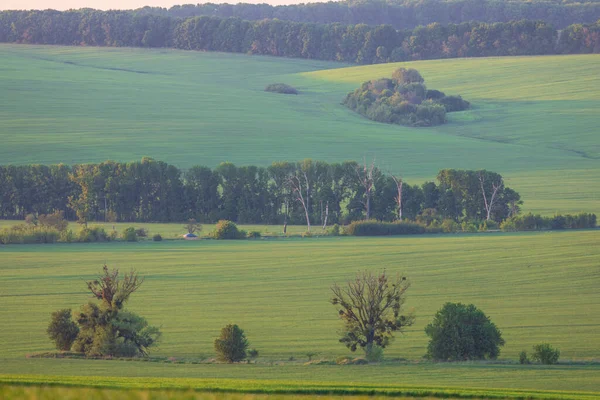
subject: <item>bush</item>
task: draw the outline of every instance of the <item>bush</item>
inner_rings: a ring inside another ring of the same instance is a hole
[[[128,227],[123,231],[122,235],[122,239],[128,242],[135,242],[138,240],[137,235],[135,228],[131,227]]]
[[[341,232],[339,224],[335,224],[329,228],[327,232],[328,235],[333,236],[340,236],[341,234]]]
[[[301,235],[302,238],[311,238],[313,236],[311,232],[309,231],[305,231],[307,232],[303,232]]]
[[[249,343],[245,336],[244,331],[237,326],[231,324],[222,328],[220,336],[215,340],[214,345],[218,360],[230,363],[241,361],[246,358],[246,351],[249,345]]]
[[[261,233],[258,231],[250,231],[247,233],[247,237],[250,238],[256,239],[261,237]]]
[[[526,351],[521,351],[519,355],[519,363],[522,364],[529,364],[531,363],[527,355]]]
[[[0,231],[0,243],[5,244],[30,244],[53,243],[57,242],[61,236],[62,233],[53,228],[48,227],[44,227],[37,225],[30,224],[28,225],[16,225]]]
[[[403,221],[395,222],[381,222],[373,220],[364,220],[362,221],[354,221],[346,227],[346,234],[353,236],[378,236],[399,235],[422,234],[426,232],[425,227],[416,223]]]
[[[255,349],[252,349],[248,351],[248,355],[247,353],[249,359],[256,359],[259,355],[259,351]]]
[[[64,211],[56,211],[51,214],[43,214],[39,215],[38,220],[38,224],[43,227],[53,228],[61,232],[65,230],[68,226],[68,222],[64,218]]]
[[[381,347],[376,345],[372,345],[372,346],[365,348],[365,359],[369,362],[379,362],[383,361],[384,349]]]
[[[76,239],[77,242],[103,242],[110,241],[111,238],[102,227],[98,226],[93,227],[83,227],[79,232]]]
[[[298,94],[298,90],[291,86],[283,83],[274,83],[266,86],[265,91],[270,92],[285,94],[292,94],[296,95]]]
[[[153,235],[153,241],[162,241],[163,239],[161,235],[157,233],[158,234]]]
[[[426,356],[435,360],[446,361],[453,361],[487,359],[496,359],[500,352],[500,347],[505,344],[498,329],[484,313],[473,305],[464,305],[460,303],[446,303],[436,314],[433,321],[424,329],[430,340]]]
[[[560,356],[560,350],[552,348],[551,344],[544,343],[542,344],[536,345],[532,348],[534,349],[532,356],[532,360],[539,362],[543,364],[549,364],[547,365],[557,364]]]
[[[527,231],[538,230],[555,229],[559,230],[564,229],[592,229],[596,227],[596,215],[589,213],[582,213],[575,215],[556,215],[553,217],[543,217],[540,215],[529,214],[517,215],[507,219],[499,227],[504,231]]]
[[[147,229],[143,228],[138,228],[134,230],[136,231],[135,232],[137,236],[138,237],[146,237],[148,236],[148,232]]]
[[[447,219],[443,220],[440,227],[443,233],[452,233],[459,232],[461,229],[461,225],[459,224],[455,221],[451,219]]]
[[[50,338],[55,343],[57,350],[66,351],[70,349],[77,336],[79,333],[79,328],[73,321],[71,315],[71,309],[62,309],[51,313],[51,320],[47,328],[47,332]]]
[[[220,220],[217,224],[211,236],[215,239],[242,239],[246,237],[245,231],[240,231],[235,223],[231,221],[225,220]]]

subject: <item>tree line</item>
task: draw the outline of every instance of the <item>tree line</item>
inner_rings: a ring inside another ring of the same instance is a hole
[[[389,221],[420,218],[425,223],[434,218],[499,222],[518,213],[522,202],[518,193],[506,186],[501,175],[488,171],[440,170],[436,181],[415,185],[407,184],[399,174],[385,173],[374,163],[348,161],[340,163],[329,163],[307,159],[299,162],[275,162],[268,167],[250,166],[237,166],[231,163],[222,163],[214,169],[198,165],[184,171],[172,165],[146,157],[140,161],[127,163],[108,161],[97,164],[0,166],[0,219],[22,219],[29,214],[40,215],[60,211],[68,220],[101,221],[171,222],[192,219],[208,223],[225,220],[248,224],[300,224],[324,226],[366,219]]]
[[[412,29],[419,25],[425,25],[436,22],[444,24],[456,24],[472,21],[489,22],[507,22],[520,19],[543,20],[561,29],[573,23],[592,23],[600,18],[600,1],[526,1],[474,0],[449,0],[444,1],[432,0],[387,0],[353,0],[346,1],[273,6],[266,4],[195,4],[176,5],[168,9],[157,7],[144,7],[135,11],[139,13],[184,18],[196,16],[213,16],[223,18],[235,17],[248,20],[276,19],[299,22],[326,24],[330,23],[379,25],[388,24],[397,29]]]
[[[585,53],[600,52],[600,23],[568,26],[558,38],[558,31],[546,22],[524,20],[490,24],[477,22],[445,25],[435,23],[410,30],[398,31],[390,25],[369,26],[364,24],[352,25],[300,23],[275,19],[271,20],[249,21],[236,18],[202,17],[178,18],[125,11],[100,11],[86,9],[61,12],[51,10],[39,11],[6,11],[0,13],[0,42],[36,44],[102,46],[121,47],[167,47],[188,50],[218,51],[339,61],[364,64],[440,58]]]

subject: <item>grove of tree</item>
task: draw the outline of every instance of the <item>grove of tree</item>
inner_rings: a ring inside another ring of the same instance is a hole
[[[446,112],[462,111],[469,108],[470,104],[459,96],[448,96],[437,90],[428,90],[420,73],[414,69],[399,68],[393,74],[391,79],[385,78],[364,82],[361,87],[348,94],[344,102],[346,106],[360,114],[374,121],[412,126],[432,126],[446,123]]]
[[[371,218],[383,221],[419,218],[426,223],[436,218],[456,220],[491,220],[499,222],[519,213],[522,202],[518,193],[506,186],[501,175],[490,171],[440,170],[436,181],[415,185],[399,180],[399,175],[386,174],[373,163],[360,164],[353,161],[332,164],[308,159],[298,162],[277,162],[268,167],[245,166],[223,163],[214,169],[198,166],[183,171],[172,165],[145,157],[139,162],[124,163],[109,161],[100,164],[0,166],[0,218],[23,219],[28,215],[50,215],[56,211],[69,220],[90,221],[104,221],[108,216],[122,222],[178,222],[193,219],[202,223],[213,223],[221,219],[244,224],[318,224],[322,226]]]

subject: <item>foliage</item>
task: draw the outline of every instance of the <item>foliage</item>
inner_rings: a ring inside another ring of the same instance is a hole
[[[60,240],[62,233],[53,228],[44,227],[37,225],[29,225],[21,224],[0,230],[0,244],[26,244],[49,243],[54,243]]]
[[[121,236],[124,241],[130,242],[134,242],[138,241],[138,236],[135,228],[133,227],[129,227],[124,229]]]
[[[202,230],[202,226],[194,218],[190,218],[184,227],[189,234],[196,234],[194,233],[199,232]]]
[[[389,345],[396,332],[400,333],[407,327],[413,324],[415,317],[411,314],[403,314],[403,305],[405,301],[405,293],[410,286],[406,278],[399,275],[394,278],[390,278],[385,271],[375,274],[369,271],[358,272],[354,281],[348,281],[344,288],[334,284],[331,288],[333,295],[331,302],[337,309],[339,317],[343,322],[343,336],[339,341],[352,351],[356,351],[359,347],[370,353],[374,351],[373,346],[378,346],[382,349]]]
[[[229,324],[222,328],[220,335],[216,340],[215,338],[214,346],[218,360],[230,363],[241,361],[246,358],[246,351],[249,346],[249,343],[245,336],[244,331],[236,325]]]
[[[363,83],[361,87],[347,95],[344,101],[346,106],[364,116],[375,121],[412,126],[431,126],[446,123],[446,112],[461,111],[469,108],[470,104],[459,97],[451,96],[446,97],[444,93],[434,90],[427,90],[420,72],[413,69],[398,68],[393,74],[391,79],[380,79]]]
[[[256,359],[259,355],[259,351],[255,349],[249,349],[247,353],[249,359]]]
[[[479,22],[466,22],[442,25],[436,21],[413,29],[397,30],[388,25],[369,26],[362,24],[351,25],[298,23],[276,19],[260,19],[256,21],[243,21],[236,17],[192,17],[179,19],[166,16],[151,18],[140,18],[130,11],[102,11],[87,9],[58,12],[53,10],[39,11],[5,11],[0,14],[0,42],[10,42],[36,44],[138,47],[170,47],[187,50],[221,51],[339,61],[363,64],[439,58],[485,56],[554,54],[558,51],[565,52],[581,51],[586,52],[598,51],[597,24],[588,26],[574,25],[567,28],[568,36],[557,44],[557,31],[547,22],[539,21],[537,15],[531,20],[516,21],[512,13],[508,21],[490,24]],[[83,217],[86,206],[80,209]],[[600,15],[598,8],[596,19]]]
[[[136,236],[139,237],[146,237],[148,236],[148,232],[146,228],[136,228],[135,231]]]
[[[384,349],[381,347],[376,345],[372,345],[369,347],[365,348],[365,359],[369,362],[379,362],[383,361],[384,357]]]
[[[55,343],[57,349],[65,351],[70,349],[79,332],[79,328],[73,321],[71,315],[71,309],[62,309],[51,313],[51,320],[47,328],[47,333],[52,341]]]
[[[298,90],[291,86],[283,83],[274,83],[266,86],[265,91],[270,92],[285,94],[298,94]]]
[[[156,234],[154,234],[152,239],[154,240],[152,241],[161,241],[163,240],[162,236],[158,233]]]
[[[132,357],[137,356],[146,356],[150,347],[156,344],[161,335],[158,328],[150,326],[144,318],[123,309],[125,303],[133,293],[139,289],[143,282],[136,272],[132,271],[120,277],[118,269],[109,270],[105,264],[102,273],[96,280],[86,282],[88,289],[100,303],[90,302],[82,307],[76,319],[80,329],[73,345],[73,350],[91,357],[106,356]]]
[[[64,211],[60,210],[56,210],[56,211],[50,214],[40,214],[37,219],[37,224],[42,227],[53,228],[60,232],[65,231],[68,225],[68,221],[65,220],[64,215]]]
[[[533,346],[532,360],[544,364],[557,364],[560,356],[560,350],[553,348],[549,343],[543,343]]]
[[[95,226],[89,227],[84,225],[77,234],[75,241],[80,242],[103,242],[110,241],[111,237],[107,234],[103,227],[99,226]]]
[[[214,230],[211,235],[214,239],[242,239],[246,237],[245,232],[239,230],[236,224],[230,221],[226,220],[220,220],[217,224]]]
[[[459,303],[446,303],[436,314],[432,322],[426,326],[425,332],[430,338],[427,353],[428,358],[441,361],[454,361],[488,359],[496,359],[500,352],[500,348],[505,342],[495,324],[481,311],[472,304],[466,305]]]
[[[426,228],[421,225],[416,223],[402,221],[392,222],[381,222],[373,220],[366,220],[364,221],[355,221],[348,225],[345,230],[348,235],[353,236],[376,236],[399,235],[421,234],[426,232]]]
[[[524,350],[519,353],[519,363],[523,365],[524,364],[530,364],[531,362],[528,357],[526,351],[525,352]]]
[[[553,229],[551,230],[574,229],[592,229],[596,227],[597,219],[596,214],[586,213],[580,213],[576,215],[556,215],[553,217],[545,217],[538,214],[529,214],[517,215],[507,219],[500,224],[500,228],[504,231],[521,231],[544,230]]]
[[[247,235],[248,238],[256,239],[261,237],[261,233],[259,231],[253,230],[248,232]]]

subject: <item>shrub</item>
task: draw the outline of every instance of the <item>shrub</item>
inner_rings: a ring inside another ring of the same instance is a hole
[[[29,224],[31,225],[16,225],[0,231],[0,243],[7,244],[29,244],[52,243],[57,242],[61,236],[60,232],[53,228]]]
[[[335,224],[329,228],[327,232],[328,235],[333,236],[340,236],[341,234],[341,232],[339,224]]]
[[[148,236],[148,232],[147,229],[143,228],[138,228],[134,230],[136,231],[135,232],[137,236],[138,237],[146,237]]]
[[[522,364],[529,364],[531,363],[527,355],[526,351],[521,351],[519,355],[519,363]]]
[[[245,237],[245,232],[238,230],[237,226],[234,222],[226,220],[221,220],[216,224],[215,230],[212,234],[213,239],[241,239]]]
[[[270,92],[285,94],[292,94],[296,95],[298,94],[298,90],[291,86],[283,83],[274,83],[266,86],[265,91]]]
[[[248,355],[247,353],[249,359],[256,359],[259,355],[259,351],[255,349],[252,349],[248,351]]]
[[[57,350],[66,351],[70,349],[79,332],[79,328],[73,321],[71,315],[71,309],[62,309],[51,313],[51,320],[47,328],[47,332],[50,338],[55,343]]]
[[[307,232],[303,232],[301,235],[302,238],[311,238],[313,236],[311,232],[309,231],[305,231]]]
[[[249,343],[245,336],[244,331],[236,325],[230,324],[222,328],[220,336],[215,340],[214,345],[218,360],[230,363],[241,361],[246,358],[246,351],[249,345]]]
[[[546,343],[541,343],[543,344],[535,345],[533,348],[532,360],[545,364],[551,365],[552,364],[557,364],[560,356],[560,352],[558,349],[554,349],[551,345]]]
[[[353,236],[377,236],[398,235],[421,234],[425,233],[425,227],[417,223],[401,221],[397,222],[381,222],[373,220],[364,220],[362,221],[354,221],[346,227],[346,234]]]
[[[261,233],[258,231],[250,231],[247,233],[247,237],[250,238],[256,239],[261,237]]]
[[[153,241],[162,241],[162,237],[161,235],[157,233],[158,234],[153,235]]]
[[[500,347],[505,344],[498,329],[484,313],[473,305],[464,305],[460,303],[446,303],[436,314],[433,321],[424,329],[430,340],[428,346],[427,357],[442,361],[452,361],[486,359],[496,359],[500,352]]]
[[[110,241],[111,238],[102,227],[98,226],[93,227],[83,227],[79,232],[76,239],[77,242],[103,242]]]
[[[461,224],[461,231],[471,233],[479,231],[477,225],[471,222],[463,221]]]
[[[135,242],[138,240],[137,235],[135,228],[131,227],[128,227],[123,231],[122,235],[122,239],[128,242]]]
[[[461,230],[461,226],[455,221],[451,219],[447,219],[443,220],[440,227],[443,233],[452,233],[457,232]]]
[[[56,211],[51,214],[45,214],[39,215],[38,220],[38,224],[43,227],[53,228],[61,232],[65,230],[68,226],[68,222],[64,218],[64,211]]]
[[[372,346],[365,348],[365,359],[369,362],[379,362],[383,361],[384,349],[381,347],[376,345],[372,345]]]
[[[507,219],[499,227],[504,231],[527,231],[536,230],[555,229],[559,230],[564,229],[590,229],[596,227],[596,214],[581,213],[576,215],[556,215],[553,217],[543,217],[540,215],[529,214],[517,215]]]

